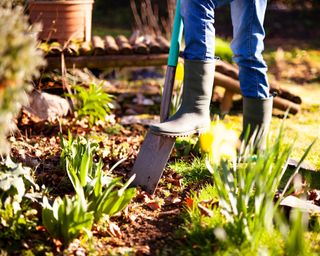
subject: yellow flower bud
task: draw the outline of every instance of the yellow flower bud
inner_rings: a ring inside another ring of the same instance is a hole
[[[177,65],[175,76],[175,81],[178,81],[176,82],[182,83],[184,78],[184,68],[183,64],[179,62]]]
[[[218,122],[212,122],[209,130],[199,136],[201,151],[208,154],[208,157],[211,164],[219,164],[222,159],[227,160],[234,160],[236,157],[236,145],[238,140],[238,136],[236,132],[231,129],[227,129],[224,123]]]
[[[207,131],[206,132],[201,134],[199,139],[200,141],[200,147],[203,153],[209,153],[211,150],[213,142],[214,137],[212,132],[211,129]]]

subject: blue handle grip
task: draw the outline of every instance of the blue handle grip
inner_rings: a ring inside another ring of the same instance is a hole
[[[178,62],[179,55],[181,42],[182,37],[183,27],[182,18],[180,14],[180,0],[177,0],[173,28],[171,41],[169,55],[168,62],[168,66],[176,67]]]

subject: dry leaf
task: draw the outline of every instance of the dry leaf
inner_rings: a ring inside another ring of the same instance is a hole
[[[206,216],[211,217],[213,216],[213,212],[209,209],[199,203],[198,205],[199,211],[200,209],[201,214]]]
[[[43,226],[36,226],[36,230],[38,231],[42,231],[43,232],[47,231],[45,227]]]
[[[136,220],[138,216],[134,214],[131,214],[128,216],[128,220],[129,219],[131,223],[135,222],[135,220]]]
[[[178,195],[175,195],[173,194],[171,195],[166,198],[165,199],[165,203],[168,204],[177,204],[181,202],[181,200]]]
[[[314,190],[316,189],[308,191],[308,200],[312,200],[316,205],[320,205],[320,190]]]
[[[140,201],[141,202],[145,203],[148,202],[153,199],[153,196],[144,191],[138,191],[138,193],[136,197],[136,199]]]
[[[54,238],[53,241],[53,242],[55,246],[55,248],[57,252],[61,252],[61,248],[63,244],[60,240]]]
[[[119,238],[123,237],[122,236],[122,233],[118,225],[113,222],[109,222],[108,230],[112,236]]]
[[[171,184],[180,188],[182,185],[182,178],[167,178],[165,179],[167,183],[171,183]]]
[[[159,202],[155,201],[151,201],[146,204],[150,209],[155,211],[156,210],[160,209],[161,207]]]

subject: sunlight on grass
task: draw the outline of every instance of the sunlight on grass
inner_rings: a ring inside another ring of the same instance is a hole
[[[300,96],[302,100],[301,112],[295,115],[290,115],[285,121],[285,131],[286,135],[284,139],[286,143],[296,140],[291,157],[296,160],[300,159],[306,149],[316,138],[320,139],[320,104],[319,100],[320,90],[320,84],[316,83],[302,86],[303,85],[293,85],[284,83],[280,83],[287,89]],[[320,170],[320,141],[318,140],[314,145],[311,150],[305,161],[313,166],[318,170]],[[231,124],[233,129],[240,133],[242,128],[242,114],[236,115],[231,114],[225,117],[226,121]],[[274,115],[271,122],[270,134],[272,141],[283,119],[283,118]],[[279,113],[276,109],[273,113]]]
[[[183,181],[184,185],[188,185],[190,183],[199,182],[199,181],[207,179],[211,177],[211,175],[207,169],[204,162],[201,158],[195,158],[192,163],[189,163],[183,160],[178,161],[169,165],[171,169],[172,169],[183,176]]]
[[[299,159],[303,154],[306,148],[311,144],[313,140],[320,137],[320,114],[320,105],[317,95],[320,95],[320,84],[311,84],[313,85],[295,87],[287,85],[287,88],[298,94],[302,99],[303,103],[302,104],[301,112],[293,116],[289,116],[285,122],[286,131],[285,142],[291,142],[296,139],[296,142],[293,149],[292,156],[295,160]],[[320,170],[320,141],[317,141],[314,145],[305,161],[316,167],[317,170]],[[276,134],[274,131],[278,128],[280,123],[282,119],[274,117],[272,121],[271,130],[272,134]]]

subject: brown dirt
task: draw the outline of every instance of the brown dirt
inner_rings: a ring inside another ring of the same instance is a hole
[[[111,221],[115,223],[121,230],[119,235],[112,236],[109,230],[101,230],[97,229],[94,233],[95,248],[98,255],[104,255],[105,251],[120,252],[125,248],[131,248],[135,255],[158,255],[165,249],[169,254],[175,241],[175,233],[178,229],[181,222],[181,213],[183,205],[182,192],[178,178],[171,171],[167,170],[164,175],[162,183],[153,195],[149,195],[138,188],[137,196],[124,213],[117,217],[113,217]],[[60,139],[58,135],[60,129],[58,123],[35,123],[22,114],[18,123],[19,131],[10,138],[12,145],[12,157],[27,166],[35,168],[35,177],[38,184],[51,188],[50,195],[55,196],[73,193],[72,187],[65,172],[60,165]],[[110,169],[121,157],[128,157],[126,161],[113,172],[114,175],[125,177],[131,169],[146,131],[142,125],[134,125],[122,129],[119,134],[107,135],[108,139],[100,143],[102,149],[109,148],[111,153],[103,158],[106,169]],[[73,134],[83,135],[89,133],[89,129],[81,125],[71,118],[67,118],[62,122],[68,124],[62,127],[62,131],[65,137],[69,129]],[[60,247],[53,241],[47,238],[50,236],[46,233],[43,243],[50,247],[59,254]],[[80,250],[81,246],[72,243],[67,250],[68,254]],[[168,195],[174,195],[176,202],[167,200]],[[172,185],[170,189],[166,189],[166,177]],[[98,134],[104,127],[93,127]],[[31,246],[35,242],[31,240],[24,241]],[[40,235],[34,234],[37,240]]]

